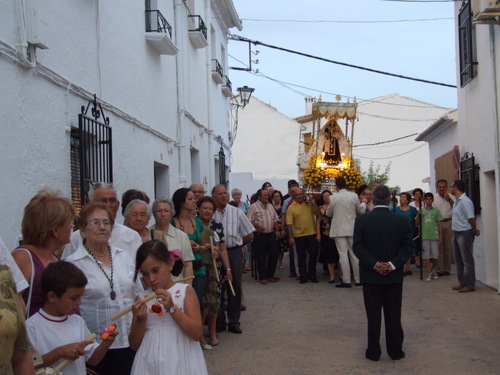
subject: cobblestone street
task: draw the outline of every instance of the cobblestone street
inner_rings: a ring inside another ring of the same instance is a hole
[[[455,274],[431,282],[421,281],[413,265],[414,275],[405,278],[403,297],[403,327],[405,331],[404,349],[407,357],[399,361],[392,361],[385,351],[385,341],[383,328],[381,342],[383,353],[379,362],[373,362],[364,358],[366,339],[366,320],[362,296],[362,287],[339,289],[328,283],[327,275],[319,277],[319,284],[308,283],[301,285],[295,280],[288,277],[288,266],[284,261],[285,270],[277,270],[281,280],[273,284],[261,285],[250,277],[250,273],[244,275],[244,302],[247,307],[241,318],[242,335],[225,332],[219,333],[219,345],[212,350],[204,352],[210,374],[289,374],[293,375],[312,374],[493,374],[500,374],[500,296],[495,291],[477,282],[476,292],[461,294],[450,289],[457,283]],[[322,274],[319,264],[318,275]]]

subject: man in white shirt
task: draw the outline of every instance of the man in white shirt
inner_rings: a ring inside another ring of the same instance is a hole
[[[346,180],[342,177],[338,177],[336,181],[338,192],[330,197],[329,206],[325,214],[329,217],[332,217],[332,223],[329,236],[334,239],[339,253],[340,263],[342,271],[342,282],[336,285],[337,288],[351,288],[351,283],[349,259],[350,259],[356,286],[361,286],[359,275],[359,270],[358,259],[353,251],[353,241],[354,223],[357,215],[364,213],[366,210],[366,197],[362,197],[363,202],[360,203],[359,198],[357,194],[346,190],[347,185]]]
[[[448,185],[446,179],[441,179],[437,181],[436,186],[437,193],[434,197],[433,207],[439,210],[443,219],[441,220],[442,228],[442,240],[439,246],[439,255],[437,267],[437,276],[449,276],[450,274],[453,252],[453,243],[452,216],[452,212],[454,201],[452,197],[448,193]]]
[[[137,250],[142,243],[141,238],[137,232],[115,221],[109,241],[110,245],[125,251],[129,254],[134,262]],[[100,182],[93,184],[89,192],[89,197],[91,202],[100,202],[105,204],[111,209],[115,216],[115,218],[120,205],[115,188],[111,184]],[[79,229],[71,235],[70,242],[65,248],[62,255],[62,259],[66,258],[70,255],[75,252],[79,245],[83,241]]]

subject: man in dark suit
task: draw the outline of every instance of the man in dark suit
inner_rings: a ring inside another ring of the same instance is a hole
[[[355,221],[353,244],[354,253],[359,258],[360,275],[368,324],[368,346],[365,353],[367,359],[378,361],[381,354],[380,342],[381,314],[383,308],[384,314],[386,337],[386,347],[389,355],[394,361],[403,358],[406,354],[401,350],[404,336],[401,321],[402,289],[404,264],[411,255],[413,249],[411,228],[408,220],[405,216],[396,214],[388,209],[391,196],[389,189],[385,186],[378,186],[373,190],[372,197],[375,206],[373,210],[357,217]]]

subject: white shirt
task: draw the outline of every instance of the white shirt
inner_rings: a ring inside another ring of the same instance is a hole
[[[48,314],[42,308],[35,314],[26,321],[27,332],[31,343],[38,353],[43,356],[54,349],[61,346],[82,341],[87,340],[91,333],[80,316],[76,315],[57,317]],[[95,342],[85,347],[85,354],[74,361],[70,361],[68,365],[64,368],[64,374],[79,375],[86,375],[86,363],[93,353],[99,344]],[[63,359],[55,362],[52,366],[57,366]],[[98,331],[93,333],[99,334]]]
[[[80,307],[80,313],[90,331],[99,334],[103,329],[111,324],[111,316],[123,309],[133,304],[136,295],[144,290],[138,276],[137,283],[133,281],[135,270],[134,262],[126,252],[115,247],[111,247],[113,266],[113,282],[116,295],[115,300],[111,300],[110,295],[111,290],[110,283],[92,257],[81,244],[76,251],[66,259],[81,269],[89,280],[82,298],[82,303]],[[133,314],[129,313],[115,321],[119,334],[111,347],[112,349],[129,347],[128,338]],[[101,266],[110,278],[111,269],[100,262]]]
[[[448,201],[443,198],[438,194],[438,193],[434,195],[434,201],[432,206],[438,209],[440,212],[443,219],[450,219],[452,216],[452,207]],[[454,202],[454,199],[450,194],[450,200],[451,198]]]
[[[125,250],[135,262],[135,258],[137,250],[142,244],[142,240],[137,232],[115,221],[109,241],[110,246]],[[65,246],[61,259],[65,259],[75,252],[78,247],[82,245],[83,240],[79,230],[78,230],[71,234],[70,243]]]
[[[25,289],[29,287],[29,284],[17,265],[8,249],[0,237],[0,263],[6,265],[10,270],[15,283],[16,283],[16,287],[17,293],[21,292]]]
[[[182,258],[183,262],[189,261],[193,261],[195,258],[192,249],[190,241],[186,233],[176,228],[172,225],[168,225],[168,230],[166,235],[161,237],[166,241],[169,250],[180,249],[182,254]],[[182,273],[177,276],[171,275],[173,281],[175,281],[184,277],[184,272],[180,272]],[[149,228],[151,229],[155,229],[155,225]],[[159,230],[155,230],[156,233],[161,233]],[[160,239],[156,237],[156,235],[155,238]]]
[[[213,219],[223,225],[227,248],[231,248],[243,245],[243,238],[255,231],[255,229],[243,211],[227,203],[223,210],[218,209],[214,212]]]

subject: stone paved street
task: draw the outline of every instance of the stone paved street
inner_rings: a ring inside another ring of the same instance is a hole
[[[381,342],[383,354],[379,362],[373,362],[364,358],[366,339],[366,321],[362,297],[362,288],[340,289],[328,284],[327,276],[319,276],[319,284],[308,283],[303,285],[288,277],[288,265],[284,262],[285,270],[277,270],[282,280],[275,284],[261,285],[250,277],[250,273],[244,275],[244,289],[247,311],[242,313],[241,326],[244,334],[238,335],[227,332],[219,333],[219,345],[211,351],[204,351],[207,364],[210,374],[288,374],[292,375],[313,374],[436,374],[500,375],[500,295],[478,282],[476,292],[463,294],[450,290],[456,282],[456,274],[431,282],[421,281],[416,273],[405,278],[403,297],[403,327],[405,331],[404,351],[407,357],[399,361],[393,361],[386,355],[383,328]],[[322,274],[320,265],[317,274]]]

